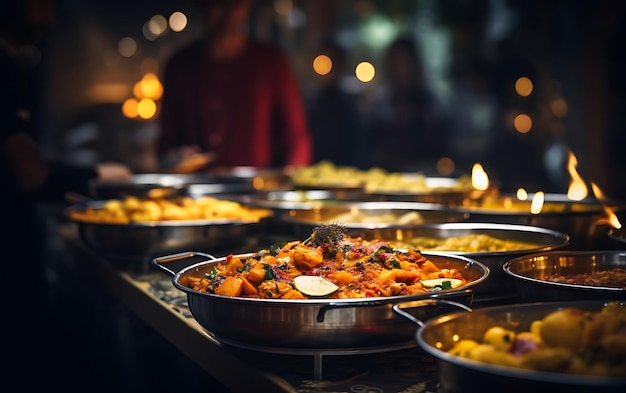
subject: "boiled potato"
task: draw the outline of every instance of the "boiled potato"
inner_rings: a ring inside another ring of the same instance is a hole
[[[540,333],[542,340],[552,347],[561,347],[571,349],[576,349],[582,346],[582,341],[586,318],[586,313],[580,310],[571,308],[565,308],[553,312],[547,315],[542,319],[542,323],[540,327]]]

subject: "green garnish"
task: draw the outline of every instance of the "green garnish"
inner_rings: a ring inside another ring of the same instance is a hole
[[[265,271],[265,280],[270,280],[275,278],[272,268],[269,264],[265,263],[263,264]]]

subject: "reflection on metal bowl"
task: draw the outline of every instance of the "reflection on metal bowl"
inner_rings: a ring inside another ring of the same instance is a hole
[[[235,196],[230,198],[246,206],[273,210],[273,216],[268,223],[269,229],[273,232],[283,234],[293,235],[293,225],[284,221],[283,218],[289,211],[296,210],[311,210],[325,207],[342,206],[348,203],[357,203],[371,199],[360,190],[321,189],[317,190],[302,190],[277,191],[261,192],[251,194]]]
[[[614,212],[621,221],[626,220],[626,205],[618,204],[612,204],[605,206],[596,200],[573,201],[560,194],[545,194],[543,207],[539,213],[531,213],[531,200],[520,201],[513,195],[504,195],[496,197],[489,197],[472,201],[465,201],[465,205],[452,208],[453,211],[467,213],[469,222],[485,222],[519,224],[547,228],[566,233],[572,237],[569,248],[579,250],[588,250],[597,249],[599,244],[606,239],[606,234],[610,225],[605,207]]]
[[[416,331],[416,340],[421,348],[436,359],[440,384],[440,392],[449,393],[457,393],[470,391],[483,392],[493,391],[498,392],[532,393],[574,392],[594,393],[603,392],[623,392],[626,388],[626,377],[609,377],[581,375],[542,371],[533,371],[519,368],[494,365],[457,356],[447,352],[461,340],[470,339],[480,342],[488,328],[496,325],[519,332],[529,330],[531,322],[541,319],[549,313],[565,307],[572,307],[591,312],[597,312],[605,306],[605,301],[583,301],[575,303],[567,302],[552,302],[519,304],[475,309],[471,312],[460,311],[446,314],[429,320]]]
[[[446,239],[463,236],[469,236],[486,235],[494,239],[498,239],[512,243],[521,242],[528,244],[528,248],[494,251],[485,250],[477,251],[462,251],[452,248],[444,250],[438,248],[436,252],[463,255],[486,265],[491,271],[489,278],[482,284],[475,288],[475,302],[483,299],[513,297],[517,295],[514,280],[503,272],[503,264],[513,258],[533,253],[552,251],[566,246],[569,242],[569,235],[549,229],[522,225],[481,223],[457,222],[459,223],[421,224],[398,227],[371,229],[364,229],[358,232],[352,232],[368,239],[382,239],[392,242],[407,244],[425,237],[439,239]],[[420,249],[425,252],[434,251],[427,248]]]
[[[626,287],[619,288],[613,287],[572,284],[548,281],[548,278],[556,274],[563,275],[576,275],[585,274],[590,275],[594,273],[616,268],[626,269],[626,251],[610,251],[555,251],[547,253],[528,255],[512,259],[504,264],[503,268],[505,273],[513,278],[521,298],[527,301],[569,301],[602,299],[606,300],[615,299],[626,299]]]
[[[612,228],[607,232],[607,236],[611,239],[620,247],[626,247],[626,229],[623,227],[619,229]]]
[[[441,223],[465,221],[464,213],[453,212],[435,204],[412,202],[399,202],[383,201],[381,202],[348,202],[331,206],[316,207],[302,210],[294,209],[281,216],[284,221],[292,225],[297,236],[308,236],[315,227],[321,224],[340,223],[346,228],[349,234],[353,234],[365,229],[388,228],[395,228],[400,226],[430,223]]]
[[[223,176],[175,174],[160,173],[134,174],[131,179],[120,181],[92,181],[89,185],[92,198],[99,200],[121,198],[130,195],[142,197],[150,197],[156,191],[164,195],[189,194],[189,187],[194,187],[194,192],[198,195],[202,190],[204,194],[217,194],[250,192],[254,190],[249,180]]]

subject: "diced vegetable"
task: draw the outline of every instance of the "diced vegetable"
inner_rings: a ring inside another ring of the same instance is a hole
[[[312,276],[302,275],[294,278],[293,282],[297,290],[308,296],[321,297],[329,295],[337,291],[339,287],[329,281],[322,278],[318,276]]]

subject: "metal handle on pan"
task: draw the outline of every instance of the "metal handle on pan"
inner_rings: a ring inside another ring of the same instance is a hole
[[[425,324],[425,323],[410,313],[403,310],[406,308],[412,308],[421,307],[427,305],[436,305],[441,303],[451,305],[460,308],[469,312],[473,312],[471,308],[465,305],[458,302],[445,299],[435,298],[424,299],[404,302],[394,304],[392,308],[394,312],[408,319],[416,324],[422,328]]]
[[[363,307],[374,307],[388,304],[390,302],[383,299],[378,301],[375,301],[371,300],[364,300],[360,302],[331,302],[321,307],[316,318],[317,322],[323,322],[326,312],[333,309]],[[473,296],[473,292],[470,288],[463,290],[459,290],[451,292],[437,293],[431,294],[427,299],[423,299],[424,301],[437,299],[441,303],[450,303],[455,305],[459,304],[462,309],[468,307],[461,303],[447,300],[445,302],[443,298],[454,298],[467,299],[469,304]],[[398,304],[417,303],[423,300],[414,300],[412,301],[402,302]],[[422,305],[436,305],[437,303],[432,302],[430,303],[426,302]]]
[[[208,254],[200,252],[189,251],[155,258],[152,260],[152,264],[169,274],[173,276],[185,268],[194,264],[208,260],[214,260],[218,258]]]

